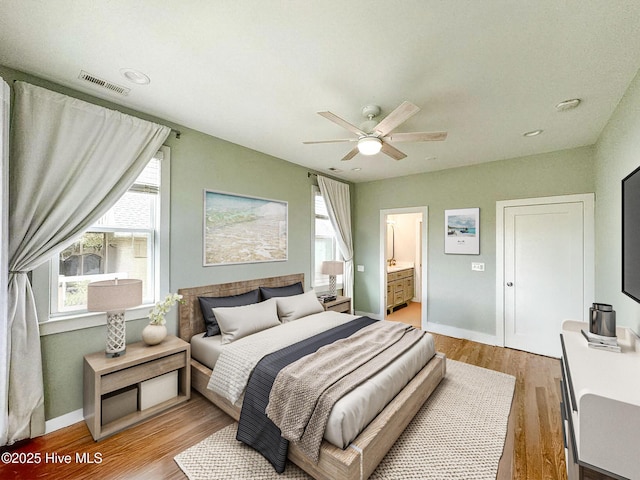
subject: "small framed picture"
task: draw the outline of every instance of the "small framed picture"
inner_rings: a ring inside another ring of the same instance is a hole
[[[480,237],[479,208],[469,208],[467,209],[461,209],[445,210],[445,254],[456,254],[479,255],[479,241]]]

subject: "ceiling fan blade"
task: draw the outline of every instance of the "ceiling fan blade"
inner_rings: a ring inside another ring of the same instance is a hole
[[[381,151],[392,158],[396,160],[400,160],[408,156],[391,145],[383,141]]]
[[[354,142],[358,140],[357,138],[352,138],[350,139],[336,139],[332,140],[314,141],[307,141],[301,142],[304,144],[320,144],[331,143],[350,142]]]
[[[410,132],[408,133],[394,133],[387,136],[383,138],[384,141],[403,142],[412,142],[435,141],[444,141],[447,137],[447,132]]]
[[[405,100],[404,102],[383,119],[375,128],[376,133],[383,137],[420,110],[417,106]]]
[[[367,134],[362,130],[341,118],[334,114],[330,112],[326,111],[327,112],[318,112],[318,114],[331,121],[337,124],[351,132],[359,136],[363,136]]]
[[[344,156],[341,160],[343,161],[347,161],[352,159],[359,151],[357,146],[356,146]]]

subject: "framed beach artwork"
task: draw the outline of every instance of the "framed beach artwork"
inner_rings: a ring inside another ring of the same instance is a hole
[[[204,194],[203,251],[203,266],[209,266],[248,263],[286,261],[288,246],[288,202],[282,201],[238,195],[229,193],[205,190]]]
[[[479,208],[470,208],[466,209],[461,209],[445,210],[445,254],[458,254],[479,255],[479,250],[480,231],[479,226]]]

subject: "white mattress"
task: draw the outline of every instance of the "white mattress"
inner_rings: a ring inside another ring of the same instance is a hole
[[[427,332],[419,342],[383,370],[350,392],[337,402],[331,412],[325,432],[324,438],[331,443],[340,448],[346,448],[357,436],[384,408],[396,395],[426,364],[435,354],[435,347],[433,337]],[[205,337],[200,333],[191,338],[191,355],[195,359],[212,369],[224,346],[220,344],[221,336]]]

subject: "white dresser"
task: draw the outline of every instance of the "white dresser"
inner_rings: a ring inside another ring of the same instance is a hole
[[[562,361],[562,411],[568,479],[640,479],[640,340],[629,328],[617,327],[618,344],[623,348],[621,353],[589,348],[581,329],[588,331],[588,323],[573,321],[564,321],[561,338],[563,352]]]

